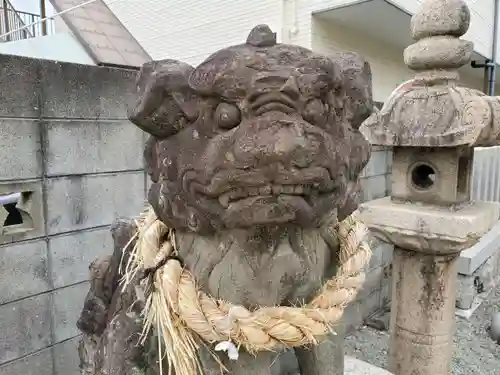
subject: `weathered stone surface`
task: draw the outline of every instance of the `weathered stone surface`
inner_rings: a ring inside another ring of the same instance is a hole
[[[109,374],[132,375],[143,373],[149,375],[158,374],[155,357],[149,358],[148,347],[142,347],[138,344],[142,330],[142,324],[140,314],[143,304],[137,298],[135,289],[142,275],[137,275],[137,279],[123,292],[119,285],[121,275],[119,271],[120,265],[126,263],[128,259],[128,253],[122,254],[124,248],[132,236],[135,229],[135,225],[132,220],[119,220],[112,226],[112,233],[114,241],[114,251],[112,255],[99,258],[90,266],[91,286],[84,303],[83,309],[77,322],[77,326],[83,335],[78,347],[82,375],[98,375],[104,372]]]
[[[289,306],[308,301],[315,296],[325,279],[331,277],[338,267],[337,250],[323,227],[341,221],[356,210],[360,195],[359,174],[368,161],[372,149],[357,128],[373,111],[370,66],[357,54],[340,54],[331,59],[301,47],[276,43],[275,36],[267,26],[261,25],[251,30],[247,43],[219,50],[196,68],[172,59],[144,64],[137,80],[138,94],[129,111],[131,121],[151,135],[145,147],[145,158],[152,183],[148,200],[162,222],[175,229],[176,249],[186,267],[193,273],[200,288],[209,295],[251,309],[263,306]],[[92,267],[91,288],[78,324],[84,336],[79,350],[85,373],[97,375],[104,367],[111,373],[129,374],[148,353],[148,348],[132,347],[142,326],[135,311],[127,315],[125,311],[137,297],[132,286],[122,294],[117,288],[122,247],[131,236],[134,225],[123,223],[114,228],[115,251],[112,256],[94,263]],[[303,375],[343,374],[342,329],[338,337],[330,336],[320,346],[296,348],[295,353]],[[219,358],[232,375],[252,374],[271,375],[275,353],[260,353],[257,358],[241,349],[238,361],[230,361],[224,356]],[[218,373],[221,367],[200,348],[200,360],[207,375]]]
[[[397,375],[413,374],[418,375],[450,374],[458,263],[458,253],[473,245],[499,220],[499,207],[491,202],[472,202],[470,198],[470,182],[473,154],[472,147],[493,145],[499,141],[498,98],[491,98],[478,91],[460,87],[458,83],[458,69],[469,62],[473,48],[472,43],[458,39],[469,28],[470,14],[464,0],[426,0],[412,19],[412,31],[417,42],[405,50],[405,63],[416,72],[415,78],[400,85],[389,97],[380,112],[373,114],[362,126],[363,133],[372,143],[393,147],[391,197],[366,203],[361,207],[362,217],[375,236],[396,246],[392,271],[393,289],[385,282],[381,292],[385,298],[392,291],[390,332],[389,369]],[[472,298],[468,297],[460,302],[469,304]]]
[[[397,375],[409,373],[420,374],[451,374],[451,355],[453,347],[453,340],[451,334],[454,324],[455,294],[458,254],[441,256],[437,256],[395,248],[394,276],[395,280],[393,285],[397,285],[391,310],[391,332],[389,369]]]
[[[480,237],[489,231],[492,225],[497,222],[499,218],[500,206],[490,202],[476,202],[453,208],[448,207],[422,204],[414,204],[410,202],[393,202],[387,197],[364,203],[360,208],[361,216],[373,234],[381,240],[409,250],[438,254],[450,254],[457,253],[475,244]]]
[[[486,146],[500,143],[500,121],[498,115],[500,104],[498,98],[490,98],[480,91],[461,87],[458,83],[458,69],[470,62],[474,45],[470,42],[458,38],[468,30],[470,17],[468,8],[463,0],[446,0],[440,1],[428,0],[422,4],[422,9],[412,17],[412,31],[417,41],[405,49],[404,56],[406,65],[417,72],[415,78],[400,85],[385,102],[380,112],[375,113],[362,125],[362,132],[372,144],[391,146],[431,147]]]
[[[147,149],[147,158],[153,181],[149,199],[160,218],[171,227],[188,229],[198,232],[209,232],[217,228],[247,227],[265,223],[291,222],[313,228],[338,205],[340,220],[354,209],[349,195],[359,173],[365,165],[370,153],[369,146],[358,131],[348,121],[351,116],[340,109],[352,105],[354,109],[360,107],[361,93],[353,104],[343,90],[346,85],[363,87],[369,84],[370,70],[365,63],[347,64],[349,75],[343,76],[342,64],[300,47],[278,44],[265,47],[265,58],[256,52],[256,47],[247,44],[227,48],[216,53],[198,67],[189,69],[183,63],[168,61],[155,63],[158,71],[148,64],[140,73],[138,83],[140,98],[131,113],[131,121],[160,139],[151,141]],[[370,112],[371,90],[358,89],[365,97],[364,119]],[[297,193],[278,194],[284,185]],[[166,97],[156,94],[163,83]],[[254,191],[230,192],[244,186]],[[305,205],[300,194],[305,194],[308,201]]]
[[[457,37],[463,36],[468,30],[470,23],[470,10],[463,0],[442,0],[438,1],[430,0],[423,3],[421,9],[412,17],[411,24],[411,30],[412,34],[415,39],[420,39],[431,36],[450,35]]]

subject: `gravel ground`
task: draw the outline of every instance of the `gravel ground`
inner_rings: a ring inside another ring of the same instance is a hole
[[[492,291],[486,300],[476,311],[469,321],[456,317],[456,332],[454,340],[453,375],[500,375],[500,346],[490,338],[487,329],[491,323],[491,317],[494,312],[500,312],[500,284],[493,293]],[[388,341],[388,333],[365,327],[347,336],[345,346],[346,354],[382,368],[386,368]]]

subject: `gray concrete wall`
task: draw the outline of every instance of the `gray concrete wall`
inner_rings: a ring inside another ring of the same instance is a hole
[[[344,314],[344,319],[348,333],[360,326],[372,315],[376,312],[386,307],[390,301],[391,295],[391,278],[393,247],[392,245],[382,242],[370,236],[370,242],[372,253],[371,259],[365,270],[366,278],[364,285],[354,302],[347,307]],[[392,160],[392,151],[379,146],[372,146],[372,155],[370,161],[361,174],[362,195],[363,202],[384,197],[390,195]]]
[[[28,226],[11,229],[7,226],[0,240],[0,375],[78,375],[76,343],[78,332],[75,324],[88,289],[88,265],[95,257],[112,253],[112,242],[108,227],[116,217],[137,215],[144,206],[146,178],[143,169],[142,148],[145,134],[126,120],[125,104],[128,96],[134,89],[135,71],[112,69],[0,55],[0,194],[18,191],[31,191],[27,208],[33,220]]]

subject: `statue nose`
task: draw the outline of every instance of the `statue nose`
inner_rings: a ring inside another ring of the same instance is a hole
[[[300,92],[295,77],[291,76],[287,80],[284,85],[280,88],[280,92],[284,93],[292,99],[294,100],[298,100],[300,96]]]
[[[300,168],[304,168],[311,164],[317,153],[317,143],[308,138],[300,124],[285,121],[270,127],[261,130],[246,140],[238,140],[234,146],[234,154],[237,160],[244,162],[245,164],[260,165],[267,165],[277,163],[285,163]]]
[[[254,79],[253,84],[256,95],[267,92],[277,91],[283,94],[285,94],[291,99],[295,101],[300,97],[300,92],[298,86],[296,77],[285,71],[279,71],[275,72],[266,72],[257,74]]]

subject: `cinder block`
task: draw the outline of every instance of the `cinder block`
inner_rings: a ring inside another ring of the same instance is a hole
[[[380,176],[375,176],[363,178],[360,180],[361,184],[362,192],[362,201],[364,202],[376,199],[385,197],[387,194],[387,184],[385,175],[378,175]]]
[[[392,191],[392,172],[386,175],[386,196],[387,196],[391,195]]]
[[[388,169],[387,164],[387,150],[373,150],[371,156],[371,157],[368,163],[361,173],[361,177],[369,177],[381,175],[386,174]]]
[[[122,216],[136,216],[144,209],[144,176],[143,172],[67,177],[49,179],[47,186],[47,205],[48,209],[47,218],[49,234],[54,234],[102,226],[111,224],[115,218]]]
[[[394,255],[394,246],[391,244],[383,242],[379,247],[382,248],[383,257],[382,262],[384,266],[392,263]]]
[[[51,340],[50,323],[50,305],[49,294],[47,293],[0,306],[0,364],[11,361],[39,350],[47,347],[52,344]]]
[[[383,260],[383,250],[380,246],[380,243],[370,235],[369,242],[368,242],[372,253],[368,267],[369,270],[372,270],[381,266],[382,266]]]
[[[382,308],[381,303],[381,299],[380,297],[381,293],[380,289],[374,291],[370,294],[360,299],[361,305],[361,312],[363,320],[367,318]]]
[[[361,301],[352,301],[345,309],[342,318],[345,326],[346,334],[350,333],[354,331],[363,324],[362,303]]]
[[[39,89],[38,76],[38,59],[7,55],[1,54],[0,59],[0,116],[7,117],[24,117],[37,118],[40,112],[38,96]],[[2,132],[2,145],[5,138],[4,128],[1,126]],[[21,153],[16,152],[16,157],[22,157]],[[2,169],[2,177],[7,170]],[[4,151],[3,145],[0,149],[0,153]]]
[[[358,300],[362,300],[376,291],[381,289],[383,277],[383,267],[379,267],[368,271],[365,275],[365,281],[362,288],[359,292],[357,298]]]
[[[56,343],[72,338],[80,334],[80,333],[76,326],[76,323],[79,317],[83,307],[84,300],[89,290],[90,285],[87,281],[86,282],[56,290],[52,293],[53,306],[52,313],[53,336]]]
[[[54,373],[50,375],[80,375],[79,364],[80,363],[77,350],[80,336],[77,337],[60,343],[53,346],[54,360]]]
[[[42,159],[40,129],[39,124],[37,120],[21,119],[0,119],[0,127],[1,131],[0,144],[0,159],[1,167],[0,180],[27,179],[38,178],[42,176]],[[17,91],[10,88],[7,91]],[[2,82],[4,78],[2,75]]]
[[[392,149],[388,149],[387,152],[387,161],[388,171],[390,174],[392,170],[393,156],[393,151]]]
[[[127,120],[91,121],[71,120],[73,121],[51,121],[46,125],[47,131],[46,144],[47,172],[48,176],[97,173],[144,169],[143,160],[144,132],[135,126]]]
[[[50,290],[50,285],[48,271],[48,258],[46,242],[42,240],[34,242],[30,242],[0,247],[0,304],[23,298]]]
[[[40,351],[36,353],[0,366],[0,375],[54,375],[54,371],[52,357],[51,349],[49,348]]]
[[[380,293],[380,303],[381,307],[383,307],[389,305],[392,299],[392,273],[390,270],[390,265],[384,267],[384,276],[382,280],[382,285]]]
[[[491,291],[497,285],[500,280],[500,252],[496,251],[471,275],[458,274],[457,284],[456,307],[466,310],[471,308],[475,299],[478,294]]]
[[[121,119],[127,118],[127,105],[135,91],[135,85],[136,71],[57,62],[44,60],[40,62],[40,76],[43,83],[43,104],[41,110],[41,117],[46,118]]]
[[[52,281],[55,288],[59,288],[88,280],[89,276],[89,264],[98,257],[104,255],[110,255],[113,251],[113,241],[109,229],[99,229],[57,236],[50,239],[50,249],[52,269]]]
[[[27,216],[22,224],[18,224],[11,226],[7,226],[3,228],[3,233],[0,234],[0,244],[10,243],[22,240],[27,240],[45,236],[45,226],[44,211],[42,189],[42,180],[36,181],[27,181],[8,183],[4,182],[0,182],[0,194],[23,193],[27,193],[27,197],[22,197],[26,200],[21,207]]]
[[[379,267],[392,263],[393,255],[393,245],[385,242],[381,241],[371,234],[369,237],[369,244],[372,251],[372,256],[370,260],[369,269],[373,269]]]

